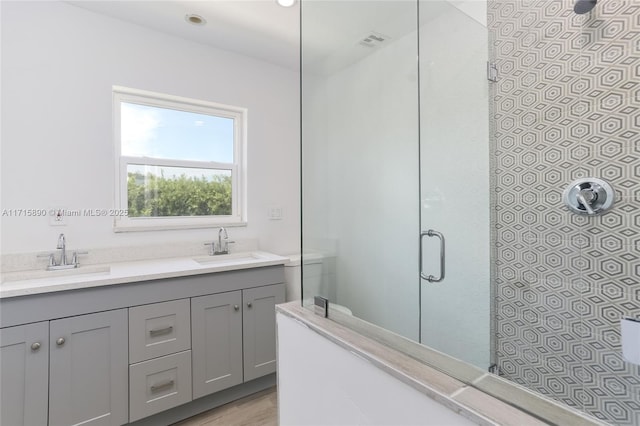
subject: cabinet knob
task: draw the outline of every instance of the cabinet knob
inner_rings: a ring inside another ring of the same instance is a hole
[[[252,307],[252,302],[247,302],[247,307],[250,308]]]
[[[57,339],[56,342],[57,345],[60,346],[65,345],[63,344],[67,341],[62,337],[61,337]]]
[[[234,310],[237,311],[238,311],[240,307],[238,307],[240,306],[236,304],[235,306],[234,304]]]
[[[41,344],[40,342],[36,342],[31,345],[31,350],[33,351],[37,351],[41,348]]]

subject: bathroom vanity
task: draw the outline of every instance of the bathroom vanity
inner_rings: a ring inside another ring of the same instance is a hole
[[[52,425],[85,424],[89,425],[168,424],[274,385],[276,368],[275,305],[284,302],[284,259],[276,256],[264,262],[223,267],[201,263],[178,267],[153,268],[141,262],[95,276],[50,279],[51,286],[47,287],[45,279],[3,284],[4,291],[0,300],[0,357],[2,364],[2,425]]]

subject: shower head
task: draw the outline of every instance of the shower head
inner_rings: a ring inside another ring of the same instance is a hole
[[[590,12],[595,6],[597,2],[597,0],[576,0],[574,6],[574,12],[578,14],[584,14]]]

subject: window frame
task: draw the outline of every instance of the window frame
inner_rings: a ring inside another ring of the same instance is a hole
[[[215,226],[246,226],[246,161],[247,109],[239,107],[148,91],[117,86],[113,86],[113,135],[115,151],[115,205],[117,211],[128,210],[127,165],[139,165],[192,168],[215,170],[230,170],[232,183],[232,215],[140,217],[114,215],[114,232],[203,228]],[[215,116],[234,120],[233,163],[225,163],[210,161],[200,161],[145,157],[122,156],[121,107],[122,102]]]

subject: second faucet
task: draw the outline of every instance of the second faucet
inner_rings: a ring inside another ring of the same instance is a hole
[[[217,242],[205,243],[205,245],[211,246],[210,255],[220,255],[229,254],[229,244],[235,241],[230,241],[228,235],[227,231],[224,227],[220,227],[218,231],[218,238]]]

